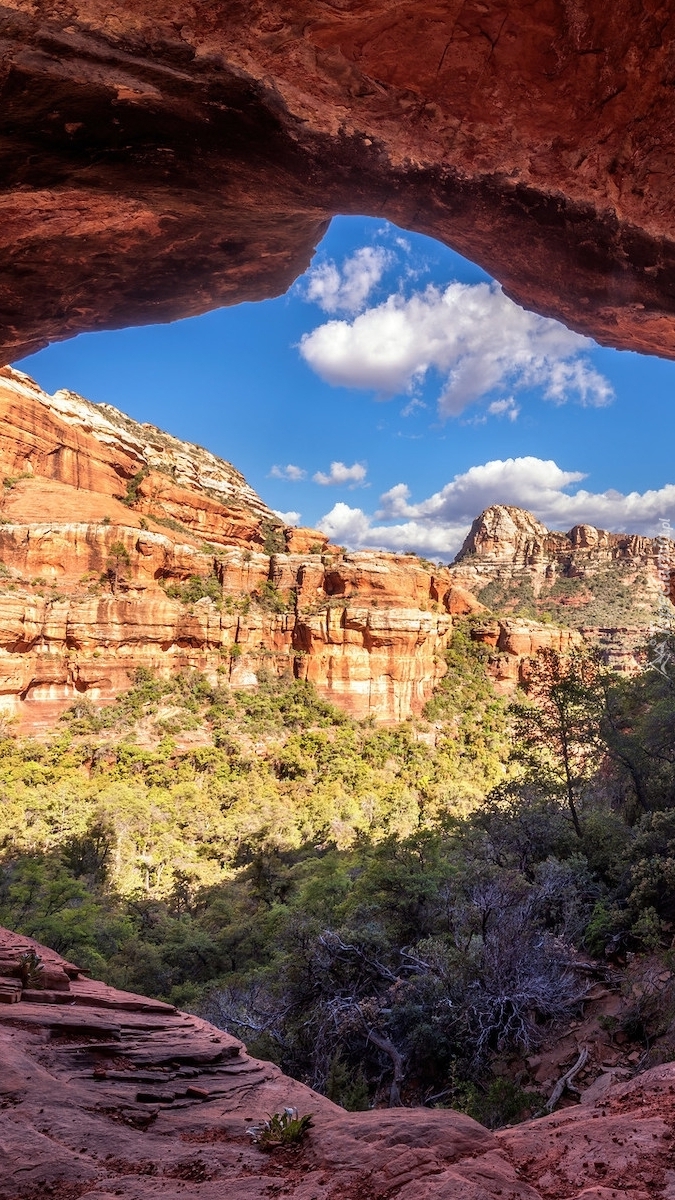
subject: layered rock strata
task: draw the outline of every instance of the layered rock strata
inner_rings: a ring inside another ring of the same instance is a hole
[[[584,639],[578,631],[547,625],[531,620],[515,618],[482,620],[471,627],[471,637],[473,641],[489,650],[486,668],[498,692],[507,695],[527,681],[531,663],[541,651],[550,650],[562,655],[567,655],[583,644]]]
[[[475,588],[494,580],[511,580],[526,573],[537,595],[545,584],[555,582],[557,577],[583,579],[609,567],[626,566],[635,573],[643,572],[645,577],[645,600],[664,592],[664,574],[668,591],[675,593],[675,583],[671,582],[671,575],[675,575],[675,543],[666,536],[648,536],[609,532],[587,524],[578,524],[567,533],[548,530],[532,513],[519,507],[496,504],[483,511],[475,520],[453,565],[454,574]]]
[[[525,609],[532,618],[543,615],[549,620],[574,627],[577,640],[583,638],[599,646],[609,666],[622,671],[634,671],[642,660],[645,643],[654,631],[675,629],[675,542],[665,534],[653,537],[609,532],[587,524],[576,525],[567,533],[548,530],[532,513],[514,506],[492,505],[477,518],[451,568],[453,579],[492,606],[522,614]],[[527,665],[507,657],[492,659],[490,669],[505,684],[527,672]],[[474,636],[497,649],[515,646],[508,628],[488,625],[484,634],[475,629]],[[547,645],[547,634],[537,622],[527,621],[516,641],[525,646],[533,634],[536,644]],[[558,642],[558,631],[548,634],[551,644]]]
[[[355,715],[397,722],[421,710],[445,670],[444,655],[455,614],[482,610],[480,604],[453,581],[447,569],[434,569],[412,557],[369,553],[344,554],[316,530],[285,528],[233,467],[207,452],[65,391],[48,397],[27,377],[6,368],[0,375],[0,565],[0,702],[6,715],[19,716],[27,728],[49,723],[80,694],[100,702],[127,688],[138,666],[162,673],[194,668],[235,687],[254,687],[262,671],[310,679],[321,693]]]
[[[446,1110],[402,1109],[348,1113],[267,1063],[252,1059],[239,1041],[197,1017],[86,978],[77,967],[29,939],[0,928],[0,1200],[72,1200],[109,1200],[114,1195],[136,1200],[214,1199],[226,1194],[252,1200],[282,1194],[294,1200],[479,1200],[646,1200],[669,1195],[675,1125],[675,1066],[668,1064],[613,1086],[610,1072],[573,1107],[493,1134],[463,1114]],[[313,1128],[295,1152],[263,1153],[251,1132],[286,1107],[313,1114]]]
[[[644,4],[643,0],[526,2],[372,0],[366,5],[340,0],[257,0],[253,3],[196,5],[148,0],[114,10],[96,0],[77,0],[65,8],[55,0],[5,0],[1,13],[0,72],[2,175],[0,210],[2,348],[3,362],[83,330],[170,320],[220,305],[278,294],[302,271],[333,213],[372,214],[440,239],[489,270],[517,300],[612,345],[665,355],[675,353],[675,246],[671,198],[675,102],[672,85],[673,14],[669,5]]]

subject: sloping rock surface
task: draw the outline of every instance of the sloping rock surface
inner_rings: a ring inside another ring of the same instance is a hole
[[[675,353],[675,242],[672,211],[672,167],[675,114],[672,54],[675,13],[659,0],[546,0],[438,0],[433,4],[410,0],[258,0],[201,4],[154,0],[116,7],[96,0],[5,0],[0,10],[0,255],[0,362],[18,358],[49,342],[84,330],[170,320],[221,305],[279,294],[304,268],[334,213],[372,214],[438,238],[487,268],[520,303],[556,317],[608,344],[670,356]]]
[[[221,1200],[225,1196],[253,1200],[285,1195],[293,1200],[645,1200],[673,1196],[672,1140],[675,1111],[675,1066],[668,1064],[604,1091],[599,1100],[493,1134],[466,1116],[447,1110],[399,1109],[350,1114],[280,1072],[274,1065],[249,1058],[242,1043],[198,1018],[83,977],[76,967],[33,941],[0,928],[0,1125],[0,1200],[108,1200],[121,1196],[133,1200]],[[299,1149],[264,1154],[247,1131],[288,1106],[314,1115],[313,1129]],[[59,990],[24,986],[20,977],[26,951],[41,957],[45,983],[59,983]]]

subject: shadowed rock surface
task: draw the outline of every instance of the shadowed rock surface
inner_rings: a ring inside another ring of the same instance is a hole
[[[333,213],[372,214],[440,239],[489,270],[519,303],[555,317],[607,344],[670,356],[675,355],[675,234],[672,213],[672,168],[674,144],[673,5],[641,0],[500,0],[439,0],[434,5],[413,0],[259,0],[188,5],[171,0],[139,0],[134,6],[6,0],[0,11],[0,327],[0,361],[18,358],[52,341],[86,330],[171,320],[225,304],[279,294],[304,270]]]
[[[494,1134],[466,1116],[447,1110],[399,1109],[350,1114],[280,1072],[273,1064],[252,1060],[240,1042],[198,1018],[83,977],[78,968],[28,938],[0,930],[0,1200],[81,1200],[110,1200],[114,1195],[136,1200],[220,1199],[226,1195],[248,1200],[281,1195],[297,1200],[610,1200],[645,1200],[672,1196],[672,1134],[675,1109],[675,1067],[670,1063],[602,1092],[596,1102],[581,1104]],[[314,1115],[314,1127],[299,1149],[263,1154],[246,1129],[288,1106]],[[21,985],[21,958],[29,950],[41,956],[39,987]]]

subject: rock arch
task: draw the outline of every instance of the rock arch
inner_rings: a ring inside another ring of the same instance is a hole
[[[671,356],[675,353],[675,236],[671,195],[675,144],[674,3],[655,0],[324,0],[144,0],[111,8],[96,0],[6,0],[0,11],[0,362],[22,357],[51,341],[85,330],[169,320],[225,304],[279,294],[304,268],[334,213],[375,214],[440,239],[487,268],[516,300],[611,345]]]

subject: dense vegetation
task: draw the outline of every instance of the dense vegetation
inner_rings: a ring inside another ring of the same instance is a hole
[[[510,704],[494,696],[468,625],[456,631],[447,675],[422,720],[390,729],[350,720],[298,680],[263,681],[255,693],[231,692],[193,674],[163,682],[139,671],[132,688],[102,712],[80,701],[48,741],[18,740],[7,728],[0,744],[0,923],[31,934],[116,984],[197,1008],[245,1039],[251,1048],[352,1109],[380,1100],[458,1104],[483,1120],[508,1119],[522,1109],[523,1096],[493,1071],[505,1055],[531,1053],[549,1024],[576,1011],[585,988],[577,957],[668,948],[675,912],[675,655],[631,680],[609,675],[590,651],[568,661],[548,652],[535,663],[527,692]]]
[[[493,580],[478,592],[480,601],[493,610],[574,628],[637,626],[642,628],[646,625],[650,608],[656,611],[656,598],[651,598],[645,591],[645,576],[635,578],[628,568],[614,562],[613,567],[580,577],[560,575],[552,582],[544,581],[536,596],[529,573],[507,580]]]

